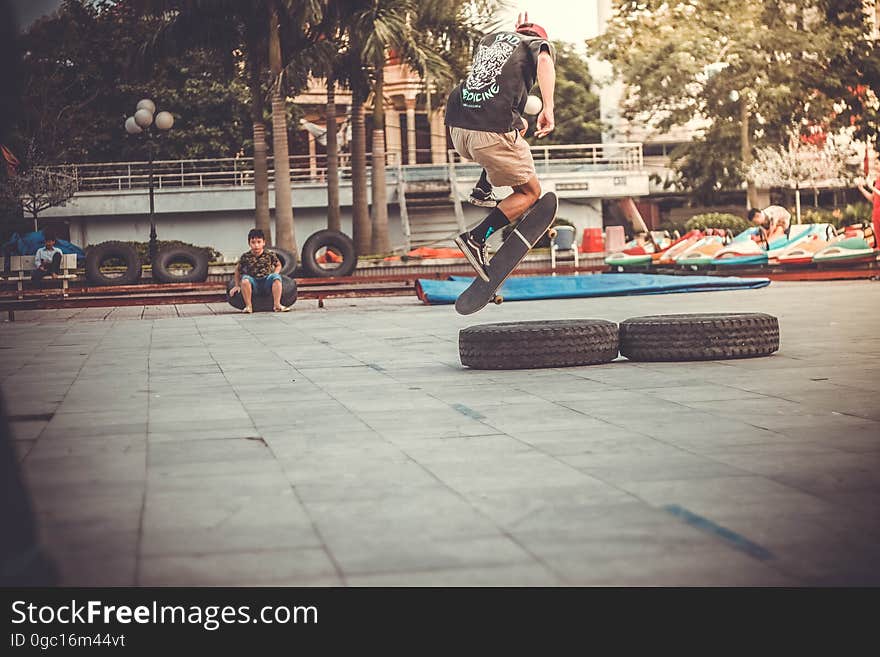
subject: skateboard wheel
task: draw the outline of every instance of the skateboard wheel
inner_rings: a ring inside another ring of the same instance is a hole
[[[497,305],[500,305],[503,301],[503,296],[497,295],[493,298],[493,303]]]

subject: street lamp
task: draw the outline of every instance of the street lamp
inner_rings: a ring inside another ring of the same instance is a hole
[[[174,119],[171,113],[167,111],[162,111],[156,114],[156,105],[151,99],[143,99],[137,103],[135,113],[131,116],[127,117],[125,121],[125,131],[131,135],[143,134],[146,141],[148,154],[148,176],[150,219],[151,228],[150,232],[149,249],[150,261],[153,262],[157,251],[157,237],[154,214],[154,199],[153,160],[154,150],[153,139],[160,133],[156,131],[168,131],[173,125]]]

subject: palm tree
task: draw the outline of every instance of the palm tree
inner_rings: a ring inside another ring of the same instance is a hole
[[[364,107],[372,85],[369,69],[363,65],[358,45],[360,41],[354,19],[358,8],[362,10],[371,0],[330,0],[325,9],[324,24],[320,29],[327,38],[323,43],[324,51],[316,53],[319,64],[316,68],[324,73],[328,82],[327,122],[328,128],[327,154],[328,158],[328,227],[337,221],[338,211],[338,146],[334,137],[329,134],[335,126],[335,82],[351,89],[352,98],[350,119],[352,132],[351,143],[352,209],[352,235],[357,255],[364,255],[371,252],[372,227],[368,210],[366,152],[366,140]]]
[[[252,23],[246,23],[245,27],[246,43],[246,52],[250,53],[247,63],[250,97],[254,155],[255,219],[255,228],[262,230],[268,243],[273,243],[269,203],[268,167],[268,152],[264,119],[265,111],[261,72],[266,69],[264,56],[268,51],[263,32],[256,29]]]
[[[142,47],[140,55],[144,62],[175,54],[179,55],[195,45],[212,51],[221,58],[228,58],[237,47],[245,57],[248,85],[250,93],[252,127],[254,147],[255,227],[264,231],[271,243],[271,227],[268,194],[268,161],[262,85],[262,74],[266,67],[267,49],[265,3],[257,3],[244,12],[241,3],[231,0],[134,0],[135,8],[146,16],[159,17],[162,21],[151,41]]]
[[[357,90],[353,90],[352,97],[352,130],[351,149],[352,201],[353,239],[358,255],[363,255],[371,252],[371,245],[372,227],[368,211],[367,190],[366,138],[363,92]]]
[[[282,26],[288,33],[288,57],[296,58],[309,42],[303,34],[309,25],[321,20],[322,3],[317,0],[298,2],[291,0],[255,0],[249,3],[242,3],[235,0],[132,0],[144,14],[161,18],[164,22],[152,41],[141,53],[181,52],[196,45],[211,49],[221,57],[230,59],[236,46],[241,46],[246,57],[251,95],[255,153],[255,224],[271,236],[268,208],[268,176],[261,78],[267,59],[272,72],[273,154],[275,160],[276,228],[278,245],[296,251],[291,196],[286,111],[282,94],[284,61],[282,56],[281,37]]]
[[[392,49],[399,53],[400,58],[424,78],[428,75],[442,86],[461,74],[473,47],[499,4],[494,0],[365,0],[349,18],[352,41],[364,64],[372,73],[373,85],[372,196],[372,236],[371,249],[375,254],[391,251],[389,236],[385,176],[384,95],[384,68],[388,51]]]
[[[313,62],[312,69],[326,79],[327,89],[327,97],[325,115],[327,129],[326,138],[328,210],[327,229],[341,231],[341,213],[339,195],[339,147],[337,135],[336,104],[336,85],[351,86],[351,79],[357,70],[351,61],[347,28],[345,20],[349,3],[342,0],[330,0],[326,5],[322,23],[317,29],[319,36],[311,53]]]
[[[282,62],[280,13],[279,0],[268,0],[269,17],[268,36],[270,70],[272,75],[271,92],[273,150],[274,162],[274,177],[276,232],[276,243],[283,248],[296,253],[296,246],[290,182],[290,170],[286,110],[285,101],[282,95]]]

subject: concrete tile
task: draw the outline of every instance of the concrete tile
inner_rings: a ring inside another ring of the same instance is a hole
[[[875,464],[879,434],[872,393],[880,392],[880,355],[871,314],[852,315],[851,308],[878,307],[880,289],[872,282],[776,283],[761,290],[688,295],[541,301],[504,305],[504,321],[592,316],[618,321],[641,314],[676,312],[765,311],[780,316],[783,349],[773,358],[691,363],[632,363],[622,359],[604,366],[526,371],[473,371],[460,367],[456,333],[475,319],[401,298],[330,300],[322,310],[305,303],[294,316],[241,318],[221,303],[186,317],[162,318],[139,309],[136,320],[110,309],[27,311],[27,323],[0,323],[0,344],[14,346],[0,358],[0,388],[14,413],[60,414],[43,428],[27,425],[29,440],[18,441],[43,537],[72,565],[75,584],[110,584],[430,585],[868,585],[876,582],[878,533]],[[126,481],[127,462],[142,459],[145,476]],[[704,520],[700,528],[667,510],[676,506]],[[28,373],[51,363],[53,382]],[[265,352],[259,369],[252,366],[255,343]],[[499,321],[496,309],[479,321]]]
[[[583,453],[561,456],[560,460],[597,479],[614,484],[639,481],[703,478],[712,478],[747,474],[743,470],[729,465],[673,447],[659,444],[654,441],[647,441],[643,449],[633,448],[612,453]]]
[[[68,587],[130,587],[136,585],[136,558],[135,554],[118,553],[96,559],[94,552],[61,552],[51,556],[59,572],[60,585]]]
[[[366,574],[443,569],[447,570],[465,567],[478,568],[516,564],[527,564],[533,562],[532,557],[512,540],[499,534],[480,538],[447,539],[441,540],[413,536],[403,542],[399,536],[360,535],[350,534],[327,539],[327,547],[347,577]]]
[[[238,552],[200,553],[184,556],[164,556],[144,557],[141,561],[138,586],[335,586],[341,583],[326,552],[317,548],[284,548],[275,550],[255,550]]]
[[[209,490],[181,494],[176,492],[155,492],[151,489],[147,493],[142,524],[145,533],[154,530],[187,529],[215,529],[220,530],[234,528],[238,530],[259,532],[260,528],[280,524],[307,530],[311,527],[311,521],[290,489],[282,489],[258,493],[229,491],[225,494]],[[174,508],[174,515],[166,513],[168,508]]]
[[[346,582],[349,586],[360,587],[525,587],[536,586],[540,587],[560,585],[561,581],[550,569],[539,563],[489,565],[478,568],[447,569],[356,575],[347,575]]]
[[[436,478],[451,488],[462,493],[488,492],[499,490],[516,490],[540,485],[553,486],[581,485],[591,482],[592,478],[553,458],[542,454],[524,453],[515,453],[503,458],[485,458],[480,460],[460,461],[435,461],[424,465]]]
[[[244,529],[239,525],[220,525],[208,527],[199,526],[179,528],[151,528],[145,529],[142,537],[140,554],[144,557],[167,556],[182,556],[200,554],[214,554],[226,552],[239,552],[293,548],[321,548],[321,541],[308,524],[288,524],[283,518],[279,523]]]

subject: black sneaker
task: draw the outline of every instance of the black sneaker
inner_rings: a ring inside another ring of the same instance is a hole
[[[486,243],[480,244],[473,239],[469,232],[465,232],[454,239],[455,244],[463,253],[482,280],[487,282],[490,280],[486,269],[488,265],[488,257]]]
[[[478,187],[474,187],[467,201],[471,204],[480,207],[493,208],[498,205],[499,201],[494,195],[492,191],[486,191]]]

